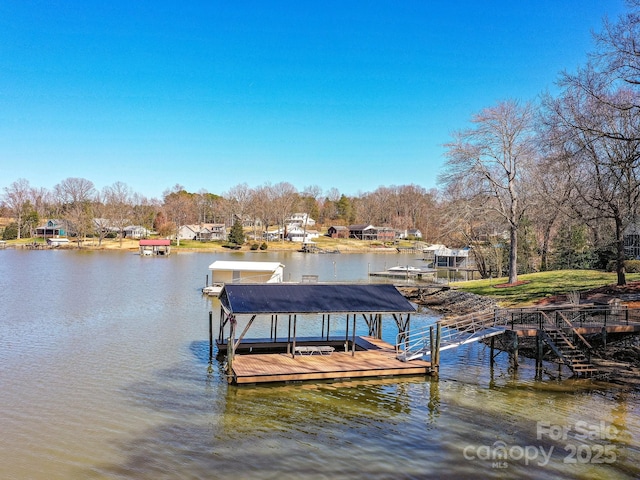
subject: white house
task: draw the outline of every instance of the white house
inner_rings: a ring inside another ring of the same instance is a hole
[[[305,225],[310,226],[314,226],[317,222],[306,213],[293,213],[289,219],[287,219],[287,223],[294,225],[298,225],[303,226]]]
[[[318,231],[306,229],[306,233],[304,228],[297,226],[292,226],[288,231],[286,236],[287,240],[294,242],[307,242],[315,238],[319,237]]]
[[[139,225],[131,225],[123,228],[124,236],[128,238],[139,239],[148,237],[151,233],[151,231],[144,227]]]
[[[181,226],[177,235],[180,240],[198,240],[202,241],[221,240],[227,240],[227,234],[225,224],[202,223],[204,224],[194,224]]]

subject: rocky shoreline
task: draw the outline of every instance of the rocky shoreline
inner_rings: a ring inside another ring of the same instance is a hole
[[[445,317],[452,316],[457,316],[498,307],[497,301],[488,297],[482,296],[472,293],[441,286],[435,287],[397,287],[406,298],[415,303],[431,310]]]

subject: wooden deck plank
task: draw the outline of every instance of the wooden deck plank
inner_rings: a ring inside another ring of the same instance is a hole
[[[366,341],[376,346],[374,350],[352,352],[334,352],[330,355],[299,355],[293,356],[285,353],[265,354],[252,354],[236,355],[233,362],[233,372],[234,382],[239,384],[252,383],[316,380],[406,375],[428,375],[431,370],[430,362],[421,361],[403,362],[395,358],[395,348],[389,344],[370,337],[365,337]]]

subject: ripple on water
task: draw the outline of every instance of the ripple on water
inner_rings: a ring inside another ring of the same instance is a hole
[[[536,381],[532,361],[522,358],[518,371],[511,370],[507,355],[499,354],[492,371],[489,367],[489,348],[479,344],[443,352],[439,382],[421,377],[241,387],[228,386],[219,361],[209,365],[206,318],[216,303],[198,292],[211,260],[207,255],[173,256],[167,259],[142,259],[134,255],[69,255],[63,252],[37,252],[24,256],[3,253],[0,270],[16,271],[10,294],[0,290],[0,385],[0,427],[0,475],[8,478],[53,479],[82,478],[94,479],[233,478],[299,478],[302,471],[306,478],[550,478],[638,478],[640,431],[638,394],[607,385],[568,381]],[[506,471],[493,468],[490,462],[464,459],[463,448],[493,445],[497,440],[515,446],[536,445],[536,424],[540,420],[568,426],[580,421],[613,423],[620,431],[615,443],[621,461],[602,469],[564,464],[557,455],[552,466],[543,468],[512,461]],[[363,257],[344,255],[337,269],[363,262]],[[50,289],[51,272],[64,272],[65,280]],[[293,257],[289,255],[282,263],[308,273]],[[333,319],[332,332],[344,332],[343,320]],[[413,327],[430,319],[419,315],[412,319]],[[393,331],[393,320],[385,320],[385,331]]]

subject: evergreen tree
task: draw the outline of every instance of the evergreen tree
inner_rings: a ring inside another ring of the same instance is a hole
[[[236,220],[233,225],[230,231],[228,238],[229,242],[238,245],[242,245],[245,241],[244,231],[242,226],[240,222]]]

